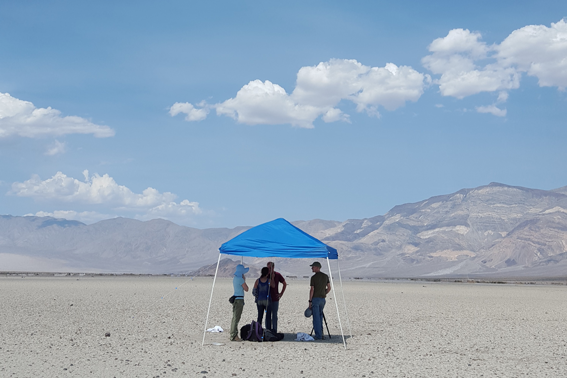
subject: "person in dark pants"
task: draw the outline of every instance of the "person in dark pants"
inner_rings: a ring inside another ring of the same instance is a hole
[[[275,266],[274,262],[268,262],[267,266],[270,272],[270,294],[268,300],[268,306],[266,316],[266,327],[264,328],[271,330],[277,334],[278,318],[279,300],[283,295],[286,289],[287,284],[283,276],[279,273],[274,270]],[[279,292],[279,284],[282,283],[282,290],[283,291]]]
[[[244,305],[244,292],[249,290],[249,289],[246,283],[244,274],[248,272],[250,268],[245,268],[242,264],[238,264],[236,268],[234,275],[233,282],[234,293],[235,299],[233,305],[233,315],[231,323],[230,336],[230,341],[242,341],[238,336],[238,324],[240,320],[242,313]]]
[[[257,279],[254,285],[253,292],[256,299],[257,308],[258,312],[257,321],[260,324],[262,324],[264,313],[268,306],[268,298],[270,289],[269,274],[269,269],[265,266],[261,271],[261,277]]]
[[[313,322],[313,328],[315,332],[314,340],[321,340],[323,336],[323,326],[322,322],[323,316],[323,310],[326,303],[326,295],[330,292],[331,288],[329,277],[320,271],[322,265],[318,262],[314,262],[311,266],[312,270],[315,274],[310,278],[309,308],[312,310]]]

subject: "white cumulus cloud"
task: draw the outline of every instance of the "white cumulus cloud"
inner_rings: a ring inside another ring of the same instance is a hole
[[[515,67],[520,71],[538,78],[540,86],[556,86],[563,91],[567,86],[567,24],[564,19],[556,23],[552,23],[550,28],[543,25],[530,25],[514,31],[497,47],[497,57],[501,65]]]
[[[46,108],[37,108],[30,102],[17,99],[6,93],[0,93],[0,138],[4,138],[12,136],[16,136],[32,138],[47,136],[59,136],[69,134],[92,134],[96,137],[110,137],[115,135],[114,130],[106,126],[97,125],[83,118],[76,116],[61,116],[61,112],[50,107]]]
[[[342,99],[356,103],[358,112],[365,111],[371,115],[378,115],[378,108],[382,107],[387,110],[395,110],[409,101],[417,101],[423,93],[427,76],[416,71],[410,67],[389,63],[382,67],[368,67],[354,60],[334,59],[327,62],[322,62],[315,66],[302,67],[297,74],[296,88],[289,95],[283,87],[269,81],[254,80],[243,86],[234,97],[223,102],[211,105],[200,103],[198,108],[188,103],[183,104],[177,103],[170,108],[170,113],[173,117],[181,112],[188,114],[187,121],[203,120],[209,108],[215,108],[218,115],[230,116],[238,122],[251,125],[262,124],[289,124],[300,127],[311,128],[315,120],[320,117],[326,122],[349,121],[349,115],[344,113],[338,106]],[[189,114],[198,114],[194,112],[200,112],[198,116],[189,117]]]
[[[376,108],[376,106],[381,106],[388,110],[394,110],[403,106],[408,101],[416,102],[421,96],[424,90],[424,81],[426,77],[422,74],[407,66],[397,66],[389,62],[385,67],[371,67],[366,74],[361,77],[359,82],[361,90],[350,97],[358,106],[358,110],[364,110],[368,108]]]
[[[251,125],[260,124],[284,124],[288,123],[294,126],[304,127],[308,128],[312,127],[312,123],[323,111],[328,109],[295,102],[286,92],[282,87],[269,81],[254,80],[241,88],[237,93],[235,97],[215,105],[216,110],[218,115],[225,115],[234,118],[237,122]]]
[[[481,33],[461,28],[450,30],[445,37],[435,39],[428,47],[430,54],[422,58],[422,65],[433,74],[433,78],[410,67],[388,63],[383,67],[369,67],[353,59],[335,59],[299,69],[295,87],[290,94],[281,86],[268,80],[254,80],[243,86],[234,97],[216,104],[208,104],[203,101],[195,105],[190,103],[176,103],[168,110],[172,117],[184,112],[186,121],[200,121],[207,117],[210,110],[215,109],[217,114],[231,117],[239,123],[252,125],[261,124],[287,124],[312,129],[314,120],[321,118],[324,122],[349,121],[350,117],[341,108],[341,102],[350,101],[356,104],[356,111],[379,117],[382,109],[393,111],[410,102],[418,101],[429,84],[438,85],[440,94],[460,99],[480,93],[498,93],[498,99],[491,106],[478,106],[477,111],[502,116],[507,112],[496,105],[507,101],[509,91],[519,88],[523,73],[538,78],[540,86],[554,86],[561,90],[567,89],[567,23],[562,20],[548,27],[543,25],[529,25],[514,31],[500,43],[488,44],[482,40]]]
[[[446,37],[437,39],[432,42],[428,49],[433,53],[421,59],[424,66],[435,74],[441,75],[439,79],[435,81],[439,86],[440,91],[443,96],[451,96],[461,99],[468,96],[482,92],[490,92],[514,89],[518,88],[520,84],[520,75],[514,68],[504,67],[496,63],[478,64],[489,58],[489,53],[494,53],[495,47],[482,42],[480,33],[476,33],[461,29],[455,29],[450,31]]]
[[[434,40],[429,47],[431,54],[422,59],[423,65],[433,73],[441,76],[433,81],[439,85],[440,93],[444,96],[461,98],[483,92],[500,92],[498,102],[503,102],[507,97],[507,91],[519,88],[522,73],[537,77],[541,86],[555,86],[563,91],[567,86],[567,23],[562,20],[548,27],[541,25],[529,25],[514,31],[502,43],[489,46],[482,40],[481,34],[462,29],[452,29],[445,37]],[[485,110],[491,109],[490,113],[496,114],[494,107],[480,107]]]
[[[179,202],[175,201],[177,196],[169,192],[160,193],[157,189],[149,187],[140,193],[135,193],[125,186],[117,184],[115,180],[107,174],[101,176],[97,174],[91,176],[86,169],[84,173],[84,181],[69,177],[62,172],[58,172],[50,178],[43,180],[37,175],[33,175],[29,180],[22,182],[16,182],[12,184],[10,194],[22,197],[30,197],[42,201],[72,204],[76,206],[87,205],[97,205],[112,209],[115,215],[106,215],[90,212],[78,212],[71,210],[59,210],[59,212],[43,212],[37,213],[69,219],[82,219],[102,217],[108,218],[126,213],[131,214],[140,219],[151,219],[159,217],[167,219],[186,220],[192,216],[202,214],[198,202],[192,202],[185,199]]]

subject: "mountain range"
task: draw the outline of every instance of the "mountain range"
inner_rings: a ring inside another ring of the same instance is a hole
[[[355,278],[470,277],[561,278],[567,274],[567,186],[549,191],[492,183],[488,185],[397,206],[384,215],[344,221],[315,220],[291,222],[296,226],[338,250],[341,276]],[[244,231],[250,227],[200,229],[180,226],[166,220],[158,219],[145,222],[123,218],[105,220],[89,225],[76,221],[46,217],[0,215],[0,271],[45,272],[103,272],[153,274],[214,274],[221,244]],[[310,275],[309,261],[301,259],[275,259],[277,269],[285,275],[302,276]],[[245,258],[244,263],[253,267],[255,272],[266,263],[265,259]],[[223,260],[221,275],[229,275],[236,261]],[[334,273],[337,269],[337,261],[330,263]],[[328,264],[323,261],[325,271]]]

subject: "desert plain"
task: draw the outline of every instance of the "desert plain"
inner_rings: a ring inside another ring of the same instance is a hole
[[[294,341],[298,332],[310,333],[312,322],[302,314],[307,306],[309,280],[288,279],[288,287],[280,303],[278,331],[285,334],[284,340],[277,342],[229,342],[228,334],[232,312],[228,299],[232,294],[231,279],[216,279],[207,327],[221,326],[225,333],[204,332],[213,279],[163,276],[116,276],[76,275],[64,277],[2,274],[0,280],[0,377],[534,377],[567,377],[567,285],[499,284],[408,281],[342,281],[334,280],[335,292],[329,295],[325,311],[331,338],[316,342]],[[248,292],[240,327],[256,318],[256,307],[252,295]],[[344,343],[337,315],[337,306],[345,338]],[[252,284],[255,278],[247,277],[247,283]]]

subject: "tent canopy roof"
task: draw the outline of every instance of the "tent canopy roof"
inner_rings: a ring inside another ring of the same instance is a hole
[[[282,218],[279,218],[272,221],[257,226],[250,229],[221,245],[219,249],[220,253],[224,254],[254,257],[308,258],[322,258],[337,259],[338,255],[337,250],[325,244],[319,240],[301,230]]]

